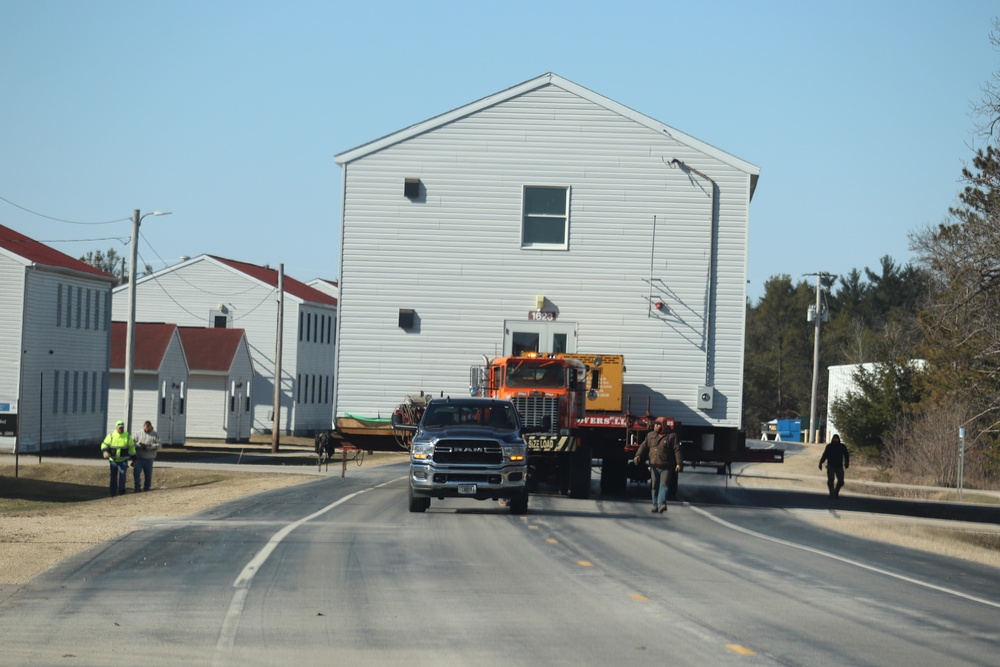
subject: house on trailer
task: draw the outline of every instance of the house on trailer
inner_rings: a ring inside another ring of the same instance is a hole
[[[13,452],[16,443],[21,453],[58,450],[78,446],[96,446],[105,435],[111,320],[111,292],[117,278],[0,224],[0,354],[0,438],[0,451]]]
[[[260,434],[273,429],[274,381],[279,304],[278,271],[272,268],[209,255],[200,255],[136,280],[136,320],[147,322],[175,322],[181,327],[238,328],[244,330],[253,362],[254,375],[248,386],[242,388],[244,397],[249,397],[251,408],[251,429]],[[279,428],[283,434],[306,435],[330,428],[332,417],[334,327],[337,307],[336,299],[289,276],[283,275],[281,386]],[[116,318],[127,319],[127,289],[123,287],[116,289],[112,308]],[[188,437],[195,437],[193,420],[188,421]]]
[[[389,416],[406,394],[468,394],[470,368],[487,357],[527,351],[625,355],[625,389],[633,412],[671,416],[687,423],[738,428],[741,420],[749,206],[760,174],[756,166],[554,74],[547,74],[337,155],[343,178],[335,415]]]
[[[139,433],[144,421],[150,421],[165,446],[185,443],[186,418],[183,400],[188,382],[189,368],[176,324],[158,323],[136,323],[134,332],[135,344],[133,363],[133,414],[132,433]],[[116,420],[124,418],[122,411],[125,403],[124,388],[127,329],[127,322],[112,322],[110,380],[107,431],[113,431]]]
[[[181,403],[186,408],[188,419],[188,438],[223,439],[227,442],[249,442],[252,428],[252,405],[250,389],[254,379],[254,368],[244,329],[180,327],[180,332],[190,371],[189,383]]]

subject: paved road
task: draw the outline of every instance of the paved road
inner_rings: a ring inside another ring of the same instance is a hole
[[[1000,637],[1000,570],[835,534],[800,521],[774,501],[773,493],[720,487],[725,480],[715,475],[685,475],[681,500],[664,515],[650,515],[644,488],[623,499],[572,500],[551,495],[533,495],[527,517],[512,517],[493,502],[435,501],[425,515],[406,512],[405,467],[389,464],[236,501],[186,520],[163,521],[61,564],[0,605],[0,639],[6,664],[129,665],[139,664],[270,665],[276,664],[537,665],[647,664],[696,665],[994,665]]]

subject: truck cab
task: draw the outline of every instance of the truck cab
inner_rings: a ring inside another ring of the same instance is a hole
[[[506,500],[512,514],[526,514],[528,501],[527,478],[527,449],[522,437],[522,423],[517,410],[510,401],[490,398],[438,398],[428,401],[410,445],[409,492],[409,512],[424,512],[434,498],[466,498],[480,500]]]

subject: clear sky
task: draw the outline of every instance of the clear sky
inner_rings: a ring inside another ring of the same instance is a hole
[[[157,269],[203,252],[275,267],[300,280],[338,277],[341,172],[334,155],[550,71],[762,168],[750,214],[749,295],[756,302],[768,277],[878,267],[882,255],[909,262],[908,233],[942,221],[960,189],[960,170],[981,143],[970,108],[1000,63],[988,37],[1000,7],[995,0],[784,2],[597,1],[273,1],[0,0],[0,198],[0,223],[75,256],[112,247],[127,257],[131,211],[172,210],[171,217],[147,217],[142,224],[141,262]],[[96,226],[50,220],[117,223]]]

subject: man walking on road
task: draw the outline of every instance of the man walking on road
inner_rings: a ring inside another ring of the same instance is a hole
[[[827,462],[827,476],[830,498],[837,498],[841,489],[844,485],[845,469],[849,468],[850,456],[848,449],[841,441],[839,435],[835,434],[826,447],[819,463],[819,469],[823,470],[823,463]]]
[[[128,463],[130,459],[134,460],[136,456],[135,442],[131,435],[125,432],[125,426],[124,421],[118,420],[114,431],[108,434],[101,445],[102,456],[110,462],[110,495],[113,497],[117,495],[125,495],[127,482],[126,478]]]
[[[666,419],[660,417],[653,422],[653,430],[648,434],[635,455],[634,462],[638,466],[648,455],[650,467],[652,511],[662,513],[667,511],[667,497],[671,476],[681,472],[682,454],[677,438]]]

